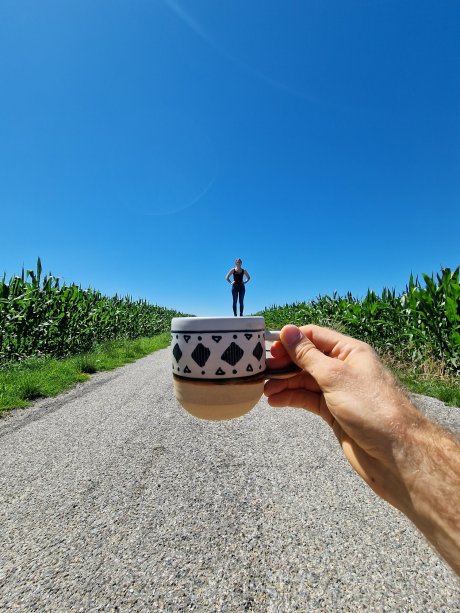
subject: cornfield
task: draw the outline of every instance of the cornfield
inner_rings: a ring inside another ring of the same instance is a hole
[[[122,338],[133,339],[145,336],[153,336],[169,329],[171,318],[182,313],[128,297],[107,297],[92,289],[85,290],[74,284],[61,284],[59,279],[50,274],[42,276],[42,265],[39,257],[35,271],[27,270],[7,281],[5,275],[0,282],[0,363],[22,360],[32,356],[46,356],[61,357],[90,351],[98,343]],[[411,276],[405,291],[398,296],[394,290],[384,289],[380,295],[370,290],[363,299],[357,299],[349,293],[345,296],[320,296],[314,300],[270,307],[261,312],[270,328],[279,328],[288,323],[300,325],[316,323],[337,329],[369,343],[380,353],[393,356],[416,365],[427,359],[434,359],[446,373],[458,374],[460,370],[460,294],[459,269],[443,268],[436,276],[423,274],[423,283]]]
[[[393,356],[404,361],[417,365],[428,359],[433,359],[440,365],[443,372],[456,374],[460,373],[460,296],[459,269],[443,268],[436,276],[423,274],[423,283],[411,276],[405,291],[397,296],[394,290],[384,289],[380,295],[370,290],[361,301],[350,294],[344,295],[321,296],[312,301],[268,308],[259,314],[264,315],[268,328],[279,328],[288,323],[300,325],[315,323],[337,329],[371,344],[379,353]]]
[[[44,356],[63,357],[88,351],[99,343],[116,339],[133,339],[145,336],[152,336],[168,330],[172,316],[181,315],[173,310],[149,304],[144,300],[133,301],[130,297],[107,297],[92,289],[85,290],[74,284],[61,284],[59,279],[50,274],[42,277],[42,265],[39,257],[36,270],[22,270],[21,276],[15,276],[7,281],[5,274],[0,283],[0,363],[16,361],[33,356]]]

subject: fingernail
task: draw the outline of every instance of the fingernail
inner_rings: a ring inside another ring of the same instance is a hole
[[[295,345],[299,342],[302,337],[301,332],[299,328],[293,325],[291,325],[284,327],[281,334],[282,336],[282,342],[287,345],[291,346]]]

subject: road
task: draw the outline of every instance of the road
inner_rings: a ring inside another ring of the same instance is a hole
[[[28,409],[15,411],[0,421],[0,526],[0,611],[167,611],[232,612],[349,611],[458,611],[460,607],[460,582],[404,517],[375,496],[347,465],[331,432],[319,418],[297,409],[271,410],[264,399],[246,417],[227,422],[204,422],[191,417],[173,399],[168,350],[163,350],[114,371],[100,374],[61,397],[39,401]],[[421,406],[455,429],[460,429],[460,410],[420,397]]]

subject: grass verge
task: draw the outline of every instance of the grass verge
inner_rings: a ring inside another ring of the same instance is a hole
[[[453,379],[439,379],[432,377],[427,378],[416,374],[409,374],[399,371],[395,373],[400,382],[410,391],[419,394],[436,398],[440,400],[446,404],[451,406],[460,407],[460,381]]]
[[[28,407],[35,399],[55,396],[72,388],[75,384],[86,380],[94,373],[113,369],[140,358],[159,349],[167,347],[170,342],[170,333],[165,333],[154,337],[110,342],[100,345],[92,352],[64,359],[36,358],[4,366],[0,370],[0,414],[14,408]],[[449,405],[460,407],[460,383],[458,379],[441,377],[434,374],[420,374],[385,360],[397,378],[409,391],[437,398]]]
[[[460,377],[445,372],[444,364],[427,356],[420,364],[409,363],[395,358],[395,355],[382,355],[382,360],[401,384],[409,391],[415,393],[439,399],[446,404],[451,406],[460,407]]]
[[[6,365],[0,368],[0,415],[6,411],[15,408],[28,407],[35,399],[55,396],[70,389],[77,383],[87,380],[91,374],[101,371],[110,370],[136,360],[157,350],[167,347],[170,342],[170,333],[164,333],[155,337],[116,341],[102,344],[92,352],[63,359],[41,358],[33,358],[20,363]]]

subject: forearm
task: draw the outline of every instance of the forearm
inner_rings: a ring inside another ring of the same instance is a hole
[[[395,452],[395,465],[402,487],[405,491],[404,502],[399,507],[418,528],[456,572],[460,575],[460,442],[451,434],[425,418],[420,425],[407,431],[405,445]]]
[[[348,461],[376,494],[400,510],[412,521],[460,576],[460,441],[427,419],[417,408],[380,361],[369,345],[328,329],[310,325],[300,328],[290,325],[281,328],[279,344],[274,344],[271,351],[274,361],[281,365],[287,357],[303,369],[300,374],[285,380],[269,380],[265,385],[265,393],[273,407],[287,406],[301,407],[320,415],[332,428]]]

